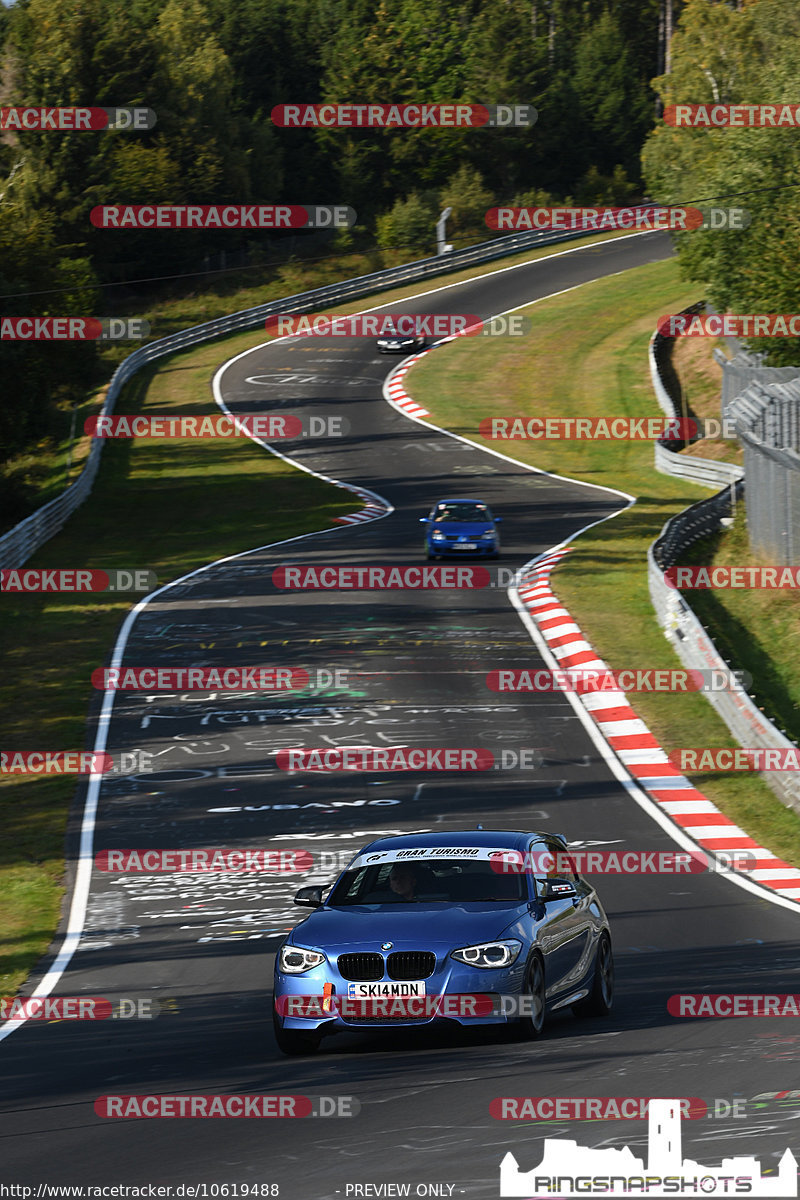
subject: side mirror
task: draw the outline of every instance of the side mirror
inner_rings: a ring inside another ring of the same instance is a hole
[[[493,518],[495,523],[503,522],[501,521],[503,520],[502,516],[496,516]]]
[[[322,906],[323,902],[322,898],[323,888],[320,886],[313,885],[300,888],[294,898],[294,903],[298,905],[313,907],[317,907]]]
[[[577,892],[572,882],[565,879],[553,878],[545,881],[542,889],[541,898],[544,902],[562,899],[576,898]]]
[[[420,523],[426,523],[430,519],[427,517],[423,517],[419,518]]]

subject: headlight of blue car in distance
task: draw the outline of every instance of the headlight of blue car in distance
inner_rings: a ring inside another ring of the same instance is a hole
[[[280,949],[279,960],[279,969],[288,974],[298,974],[318,966],[325,961],[325,957],[322,953],[301,947],[285,945]]]
[[[503,968],[511,965],[519,955],[522,945],[518,940],[510,939],[465,947],[452,951],[451,957],[470,966],[486,968]]]

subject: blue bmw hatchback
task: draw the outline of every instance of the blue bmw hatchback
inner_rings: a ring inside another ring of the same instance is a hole
[[[513,1025],[524,1038],[541,1034],[547,1012],[570,1007],[579,1015],[602,1016],[609,1012],[613,1001],[613,960],[608,920],[593,887],[569,867],[567,844],[557,835],[535,832],[469,830],[446,833],[407,834],[374,840],[356,854],[324,900],[322,887],[303,887],[294,900],[315,910],[289,934],[276,955],[272,1015],[278,1047],[287,1055],[316,1051],[323,1036],[344,1031],[418,1027],[444,1022],[472,1025]]]
[[[493,516],[489,506],[477,499],[462,499],[441,500],[434,505],[427,517],[420,518],[420,522],[425,524],[425,550],[428,560],[447,554],[471,554],[497,557],[501,548],[497,524],[503,518]]]

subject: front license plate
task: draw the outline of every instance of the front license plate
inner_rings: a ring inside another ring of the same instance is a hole
[[[425,981],[407,981],[401,982],[386,981],[382,982],[348,982],[348,997],[353,998],[426,996]]]
[[[477,543],[457,543],[455,546],[456,549],[472,550],[477,549]]]

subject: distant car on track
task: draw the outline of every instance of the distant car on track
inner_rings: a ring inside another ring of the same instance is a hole
[[[432,509],[427,517],[420,518],[420,522],[426,525],[424,549],[429,560],[446,554],[470,554],[498,557],[500,550],[500,540],[497,525],[503,518],[493,516],[489,506],[479,500],[462,498],[439,501]]]
[[[420,1027],[443,1022],[462,1026],[507,1024],[527,1039],[541,1034],[547,1012],[568,1007],[581,1016],[605,1016],[613,1002],[613,958],[608,920],[593,887],[572,870],[564,871],[565,840],[551,833],[480,829],[383,837],[364,846],[341,874],[324,901],[322,886],[301,887],[294,900],[315,910],[292,930],[276,954],[272,1016],[278,1047],[287,1055],[314,1052],[324,1036],[346,1031]],[[481,1000],[480,1011],[463,1003],[465,998]],[[517,863],[511,872],[502,864]]]
[[[376,343],[378,351],[382,353],[396,353],[409,354],[417,352],[425,348],[426,340],[424,336],[402,335],[397,332],[393,324],[387,321],[386,326],[386,332],[378,338]]]

